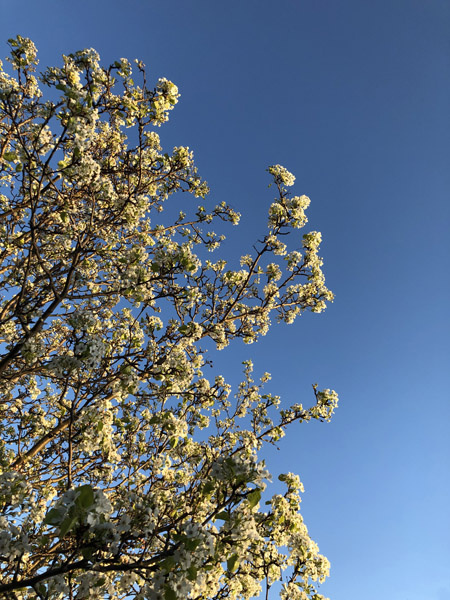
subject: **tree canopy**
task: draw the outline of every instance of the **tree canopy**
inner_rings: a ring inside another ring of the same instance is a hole
[[[282,599],[321,599],[316,587],[328,574],[329,564],[312,541],[299,511],[302,485],[298,476],[288,472],[279,476],[286,492],[269,495],[270,474],[258,456],[263,444],[276,444],[290,425],[315,419],[328,422],[337,404],[336,392],[313,385],[312,406],[281,406],[280,398],[262,390],[270,375],[254,381],[251,360],[244,363],[242,382],[234,391],[222,375],[207,376],[212,346],[220,350],[232,342],[252,343],[268,331],[271,317],[289,324],[304,311],[321,312],[333,297],[325,285],[319,249],[320,232],[296,233],[305,226],[309,198],[290,194],[295,177],[279,164],[267,168],[276,196],[269,208],[267,230],[233,270],[220,252],[225,224],[238,225],[239,214],[225,202],[211,207],[206,182],[199,176],[189,147],[175,147],[171,153],[163,152],[156,128],[164,124],[180,96],[176,85],[163,78],[149,86],[142,62],[133,66],[123,58],[105,69],[92,48],[62,57],[62,64],[36,75],[36,48],[30,40],[19,36],[10,41],[10,67],[0,69],[0,597],[11,600],[102,599],[106,598],[152,600],[252,598],[283,578]],[[178,193],[190,193],[195,200],[183,199],[183,211],[174,210]]]

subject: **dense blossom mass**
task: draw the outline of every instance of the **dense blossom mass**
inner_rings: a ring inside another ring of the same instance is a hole
[[[206,183],[199,177],[190,148],[176,147],[171,154],[163,152],[155,128],[163,124],[179,98],[178,88],[165,78],[148,87],[143,63],[135,61],[139,85],[133,81],[132,67],[125,58],[104,69],[92,48],[64,56],[61,65],[35,75],[36,49],[31,41],[20,36],[10,41],[10,66],[0,69],[0,597],[8,600],[111,599],[155,600],[253,598],[281,579],[283,599],[321,599],[316,586],[328,575],[329,565],[309,536],[299,511],[302,482],[290,472],[279,476],[285,491],[271,497],[266,486],[271,477],[257,454],[264,443],[276,444],[290,424],[316,419],[328,422],[338,402],[334,391],[315,387],[312,406],[281,407],[279,397],[263,392],[268,373],[255,383],[250,360],[244,364],[243,380],[234,395],[222,375],[207,377],[206,347],[220,349],[240,339],[249,344],[268,331],[271,315],[288,324],[306,310],[321,312],[333,294],[326,288],[318,251],[321,235],[314,231],[299,237],[296,230],[305,226],[309,198],[288,193],[296,178],[280,165],[268,167],[276,197],[269,209],[267,231],[234,271],[223,258],[212,258],[222,242],[224,223],[238,224],[239,215],[225,203],[208,207]],[[184,211],[173,213],[180,196],[175,192],[187,192],[199,201],[183,201]]]

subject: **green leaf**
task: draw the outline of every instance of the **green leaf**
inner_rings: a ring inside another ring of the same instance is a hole
[[[208,496],[213,491],[215,486],[213,482],[209,481],[207,482],[206,482],[202,489],[202,495],[204,496]]]
[[[44,520],[44,524],[48,524],[51,525],[56,526],[60,524],[63,516],[65,514],[65,510],[62,506],[61,508],[52,508],[47,514]]]
[[[91,560],[93,556],[94,550],[92,547],[84,547],[86,548],[82,548],[81,552],[84,559]]]
[[[197,577],[197,570],[195,566],[191,565],[187,570],[188,575],[188,579],[191,581],[196,581]]]
[[[253,508],[257,505],[261,498],[261,490],[258,488],[248,494],[247,499],[249,503],[251,508]]]
[[[88,484],[80,486],[81,487],[77,488],[78,494],[75,502],[79,507],[83,508],[87,508],[91,507],[94,503],[94,492],[92,487]]]
[[[232,554],[227,560],[227,569],[232,572],[235,571],[238,565],[238,555],[236,554]]]
[[[63,537],[73,528],[76,523],[78,519],[77,516],[72,516],[68,515],[63,521],[60,526],[59,531],[59,537]]]
[[[225,521],[229,521],[230,517],[229,513],[224,511],[222,511],[215,515],[215,519],[220,519]]]
[[[40,594],[45,597],[47,593],[47,588],[45,584],[43,583],[38,583],[36,587],[36,591]]]
[[[174,590],[167,586],[166,585],[164,594],[165,600],[177,600],[177,596]]]
[[[167,572],[171,571],[172,569],[175,565],[175,559],[172,557],[170,556],[166,558],[166,559],[162,561],[161,565],[163,569]]]
[[[200,540],[196,539],[187,539],[184,543],[185,548],[189,551],[192,551],[196,549],[200,543]]]
[[[103,577],[98,578],[94,584],[94,587],[101,587],[106,581],[107,580]]]

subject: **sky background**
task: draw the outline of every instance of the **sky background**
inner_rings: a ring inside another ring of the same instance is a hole
[[[274,196],[265,167],[281,163],[298,177],[293,192],[311,196],[308,228],[323,232],[322,253],[327,282],[337,299],[323,315],[304,315],[292,326],[278,325],[255,346],[234,345],[217,356],[222,373],[232,382],[238,382],[242,359],[253,358],[256,374],[273,373],[268,390],[282,396],[284,404],[312,401],[311,383],[337,390],[341,404],[331,424],[304,424],[291,429],[278,450],[264,454],[275,481],[278,472],[298,472],[305,485],[303,515],[312,537],[331,562],[331,575],[320,591],[333,600],[450,600],[450,462],[449,409],[450,193],[450,2],[441,0],[238,0],[104,1],[0,1],[0,57],[7,55],[7,38],[20,34],[34,39],[42,66],[60,64],[60,55],[93,46],[107,64],[121,57],[145,61],[150,82],[164,76],[178,85],[182,96],[167,125],[158,130],[164,146],[187,145],[194,150],[199,171],[211,186],[210,203],[226,200],[243,215],[240,227],[231,231],[224,253],[234,257],[246,253],[265,230],[268,208]]]

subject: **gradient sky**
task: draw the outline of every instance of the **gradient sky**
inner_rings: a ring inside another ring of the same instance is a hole
[[[242,213],[241,228],[232,231],[223,252],[235,256],[247,253],[252,242],[263,234],[272,193],[265,167],[279,162],[298,176],[293,192],[310,195],[309,228],[322,231],[326,278],[337,299],[324,315],[304,315],[292,326],[277,326],[255,346],[234,345],[217,357],[224,376],[237,383],[242,359],[254,358],[256,374],[271,371],[270,391],[281,395],[285,404],[312,401],[311,383],[336,389],[342,401],[332,423],[299,425],[283,439],[280,450],[265,453],[271,473],[297,471],[305,484],[303,514],[311,535],[331,562],[331,578],[320,589],[333,600],[450,600],[450,462],[449,409],[450,193],[450,3],[443,0],[238,0],[105,1],[19,0],[1,3],[0,57],[7,55],[6,39],[19,33],[33,39],[40,52],[41,66],[59,64],[60,56],[85,47],[96,47],[106,64],[120,57],[141,58],[147,65],[150,81],[163,76],[177,83],[182,96],[167,125],[159,130],[164,146],[187,145],[194,149],[199,169],[212,188],[211,202],[225,200]]]

